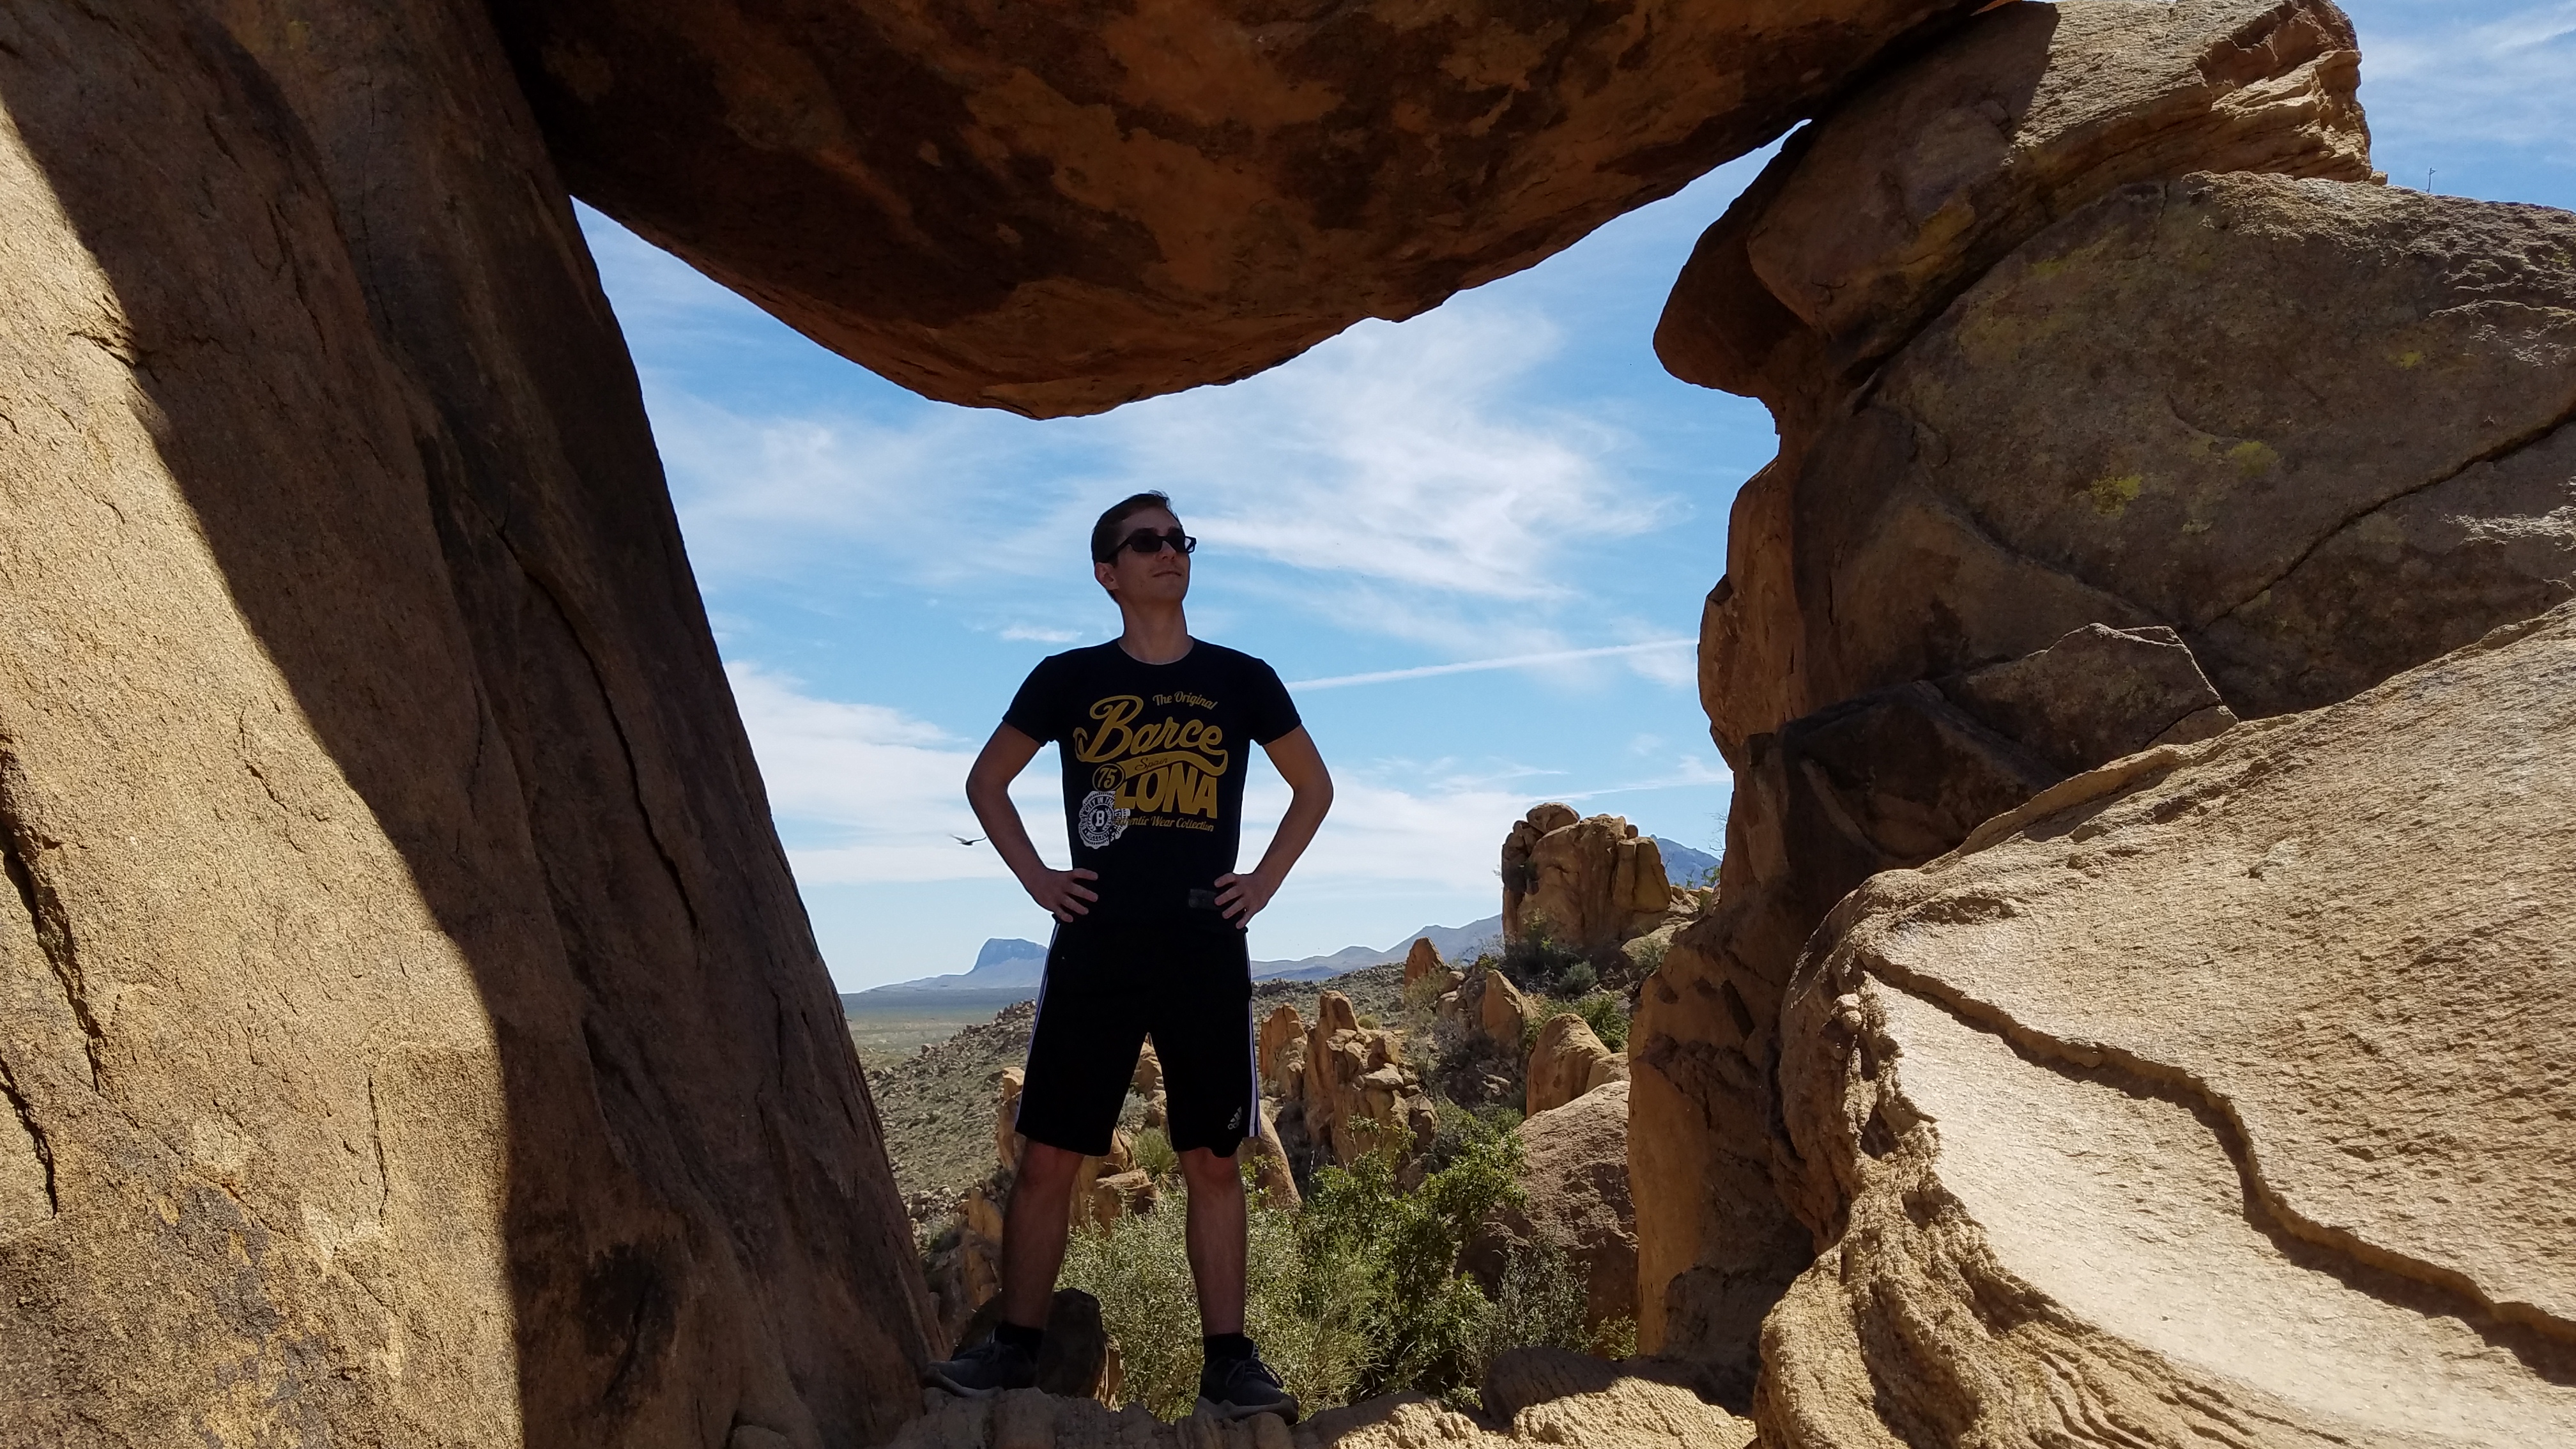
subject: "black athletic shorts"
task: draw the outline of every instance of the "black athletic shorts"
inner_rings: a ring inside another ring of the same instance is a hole
[[[1258,1126],[1258,1101],[1246,933],[1211,911],[1184,918],[1143,922],[1072,921],[1058,926],[1048,955],[1015,1125],[1030,1140],[1093,1156],[1106,1155],[1145,1037],[1151,1036],[1161,1063],[1167,1096],[1168,1134],[1175,1149],[1205,1148],[1226,1157]]]

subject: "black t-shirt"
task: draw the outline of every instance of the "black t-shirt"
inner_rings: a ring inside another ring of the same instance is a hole
[[[1252,747],[1268,745],[1299,727],[1299,715],[1274,670],[1257,658],[1199,640],[1178,661],[1154,666],[1134,660],[1115,641],[1047,657],[1031,672],[1004,715],[1005,723],[1036,740],[1058,744],[1073,866],[1098,872],[1090,915],[1103,920],[1151,919],[1207,908],[1215,879],[1236,869],[1244,784]]]

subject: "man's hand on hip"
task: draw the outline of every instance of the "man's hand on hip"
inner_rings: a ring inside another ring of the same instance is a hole
[[[1246,927],[1253,916],[1266,907],[1280,884],[1257,869],[1253,872],[1218,876],[1216,883],[1218,887],[1217,904],[1225,917],[1240,927]]]
[[[1097,902],[1098,894],[1078,882],[1098,879],[1097,872],[1076,868],[1064,871],[1042,869],[1034,873],[1034,878],[1023,878],[1022,883],[1035,902],[1060,921],[1068,922],[1088,913],[1088,903]]]

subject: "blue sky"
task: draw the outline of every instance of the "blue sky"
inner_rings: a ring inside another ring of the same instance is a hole
[[[1267,657],[1291,685],[1340,786],[1334,818],[1253,933],[1256,957],[1299,957],[1497,912],[1496,850],[1511,820],[1540,800],[1561,799],[1714,852],[1729,791],[1691,683],[1700,601],[1723,569],[1727,509],[1739,484],[1772,456],[1775,434],[1759,404],[1676,382],[1653,359],[1650,331],[1691,244],[1763,162],[1755,155],[1601,229],[1567,252],[1400,325],[1367,321],[1267,374],[1083,418],[1045,423],[925,401],[821,349],[589,210],[581,217],[637,361],[689,548],[818,938],[843,990],[965,967],[986,936],[1044,937],[1048,923],[983,845],[960,794],[963,771],[1024,673],[1044,653],[1114,636],[1117,615],[1089,578],[1083,536],[1101,506],[1141,487],[1168,490],[1202,544],[1190,607],[1194,633]],[[2471,6],[2386,0],[2346,5],[2361,28],[2376,157],[2398,184],[2576,209],[2576,2]],[[1044,756],[1017,792],[1043,851],[1064,854]],[[1247,799],[1246,863],[1256,858],[1285,795],[1265,766]]]

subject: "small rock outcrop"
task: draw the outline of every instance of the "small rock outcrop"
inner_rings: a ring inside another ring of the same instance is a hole
[[[1437,1113],[1413,1066],[1403,1058],[1401,1034],[1383,1028],[1361,1027],[1348,997],[1329,989],[1319,996],[1316,1021],[1298,1052],[1282,1046],[1281,1057],[1298,1056],[1303,1069],[1281,1083],[1283,1095],[1275,1110],[1278,1129],[1291,1157],[1305,1156],[1311,1165],[1348,1165],[1383,1142],[1394,1142],[1408,1159],[1427,1149],[1437,1130]]]
[[[1295,1006],[1283,1003],[1274,1009],[1260,1024],[1256,1038],[1256,1054],[1259,1073],[1265,1085],[1274,1093],[1284,1094],[1288,1083],[1301,1077],[1304,1069],[1304,1047],[1308,1028]]]
[[[1799,968],[1783,1023],[1782,1110],[1806,1168],[1782,1181],[1820,1252],[1766,1325],[1758,1412],[1768,1443],[1980,1444],[2537,1444],[2576,1440],[2576,1068],[2563,1024],[2576,1009],[2576,949],[2561,904],[2576,893],[2576,605],[2321,710],[2248,725],[2194,747],[2161,747],[2059,785],[1921,869],[1879,875],[1835,910]]]
[[[1625,1056],[1610,1050],[1582,1018],[1569,1012],[1555,1015],[1542,1025],[1525,1063],[1525,1113],[1531,1118],[1572,1101],[1597,1088],[1626,1078]]]
[[[1409,988],[1422,980],[1444,974],[1448,969],[1430,940],[1426,937],[1416,939],[1408,950],[1404,963],[1403,984]]]
[[[1048,1394],[1115,1404],[1124,1383],[1118,1343],[1108,1332],[1099,1301],[1090,1294],[1077,1289],[1058,1289],[1051,1298],[1037,1369],[1037,1389]],[[981,1305],[956,1340],[960,1352],[988,1340],[999,1320],[998,1298]]]
[[[1560,1107],[1531,1115],[1515,1129],[1525,1156],[1518,1180],[1528,1197],[1523,1205],[1502,1210],[1485,1223],[1462,1256],[1462,1267],[1490,1287],[1499,1283],[1508,1255],[1550,1246],[1566,1253],[1586,1291],[1586,1324],[1596,1327],[1613,1319],[1634,1319],[1637,1302],[1636,1226],[1629,1185],[1628,1137],[1629,1085],[1621,1078]]]
[[[1542,930],[1557,944],[1599,961],[1616,952],[1620,944],[1663,923],[1675,902],[1656,843],[1620,817],[1604,815],[1578,819],[1569,807],[1554,803],[1537,806],[1513,827],[1502,847],[1503,931],[1507,944]]]

